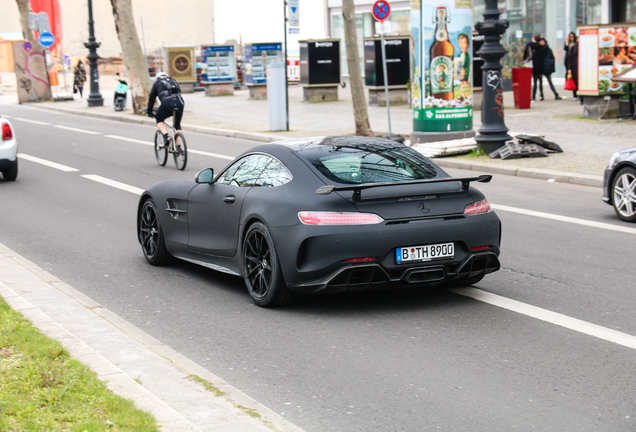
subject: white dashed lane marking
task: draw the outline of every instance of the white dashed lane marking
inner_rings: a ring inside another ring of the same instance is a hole
[[[84,178],[106,185],[122,190],[138,195],[142,194],[144,190],[133,186],[103,177],[96,175],[82,175]]]
[[[42,159],[22,153],[18,153],[17,156],[21,159],[27,160],[36,163],[66,172],[70,172],[79,171],[78,169],[57,163]]]
[[[102,135],[100,134],[102,133],[93,131],[75,128],[66,126],[59,125],[55,125],[52,127],[68,130],[87,134],[96,135]]]
[[[14,120],[16,120],[20,121],[34,124],[47,126],[52,125],[49,123],[38,121],[22,118],[14,117]]]
[[[145,141],[131,138],[113,135],[105,135],[105,137],[124,141],[142,144],[150,146],[154,146],[154,143],[149,141]]]

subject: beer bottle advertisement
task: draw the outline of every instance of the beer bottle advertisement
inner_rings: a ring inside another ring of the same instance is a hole
[[[472,1],[460,0],[447,0],[439,2],[411,1],[411,21],[414,45],[413,62],[413,81],[411,85],[414,131],[429,132],[456,132],[472,130],[473,105],[471,44],[472,40]]]

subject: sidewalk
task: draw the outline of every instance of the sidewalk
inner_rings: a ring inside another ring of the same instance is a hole
[[[451,166],[504,174],[521,175],[596,186],[601,186],[603,170],[614,152],[631,146],[636,132],[636,121],[628,121],[583,119],[583,106],[571,98],[571,92],[563,92],[561,83],[556,89],[565,99],[556,101],[546,85],[546,100],[534,102],[529,110],[514,110],[512,92],[504,92],[505,122],[510,131],[542,135],[563,147],[564,153],[551,155],[546,158],[536,158],[507,160],[461,156],[437,158],[435,162],[442,166]],[[310,104],[302,101],[302,88],[293,84],[289,89],[290,132],[269,132],[268,106],[266,100],[248,100],[248,90],[240,90],[230,97],[205,97],[203,92],[183,95],[186,109],[183,124],[184,130],[251,139],[265,142],[296,137],[334,135],[350,135],[355,132],[350,88],[339,88],[339,102]],[[34,106],[77,114],[126,121],[152,124],[154,120],[131,114],[131,100],[125,112],[115,112],[112,107],[112,89],[115,81],[113,77],[102,77],[102,95],[105,101],[105,107],[88,108],[85,100],[77,99],[71,102],[43,103]],[[409,137],[412,126],[412,110],[407,106],[391,107],[392,132]],[[386,107],[368,107],[372,130],[377,134],[389,132]],[[474,130],[481,127],[481,111],[475,111]],[[0,103],[10,103],[11,95],[0,98]]]
[[[117,394],[133,401],[137,407],[152,413],[164,432],[190,431],[231,432],[237,431],[252,432],[303,432],[300,429],[198,365],[169,348],[29,261],[0,244],[0,294],[14,310],[19,311],[46,335],[60,341],[74,358],[88,366]],[[190,379],[193,374],[227,394],[219,396]]]

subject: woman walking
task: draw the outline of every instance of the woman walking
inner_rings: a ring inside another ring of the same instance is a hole
[[[565,53],[565,57],[564,62],[566,71],[566,79],[570,74],[578,90],[578,45],[576,33],[572,32],[569,35],[564,47]],[[573,100],[578,101],[577,90],[573,90]]]
[[[86,81],[86,73],[84,65],[82,60],[78,60],[77,65],[74,70],[74,89],[80,93],[80,97],[83,98],[83,86]]]
[[[555,72],[555,60],[553,52],[544,38],[542,38],[539,43],[544,47],[544,63],[543,76],[545,76],[555,96],[556,101],[562,99],[558,94],[552,82],[551,78],[551,74]],[[543,94],[541,98],[543,101]]]
[[[539,42],[541,38],[540,34],[534,34],[532,37],[532,42],[527,43],[524,49],[524,61],[532,60],[533,78],[532,101],[536,101],[536,97],[537,83],[540,90],[540,100],[544,100],[542,77],[543,75],[545,53],[545,49]]]

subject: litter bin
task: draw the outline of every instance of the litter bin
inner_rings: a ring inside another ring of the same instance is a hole
[[[532,71],[533,73],[533,68],[512,68],[513,94],[515,108],[522,109],[529,109],[531,105]]]

